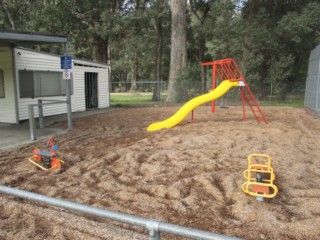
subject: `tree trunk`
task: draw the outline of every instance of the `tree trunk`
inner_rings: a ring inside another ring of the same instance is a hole
[[[107,63],[109,59],[109,37],[103,38],[96,36],[93,40],[93,61]]]
[[[154,87],[152,101],[160,101],[161,97],[161,90],[162,70],[162,62],[163,44],[162,25],[162,19],[161,15],[157,18],[157,19],[154,27],[157,34],[157,44],[156,48],[155,67],[155,80],[157,81]],[[163,10],[164,0],[159,0],[158,14],[162,13]]]
[[[138,60],[138,56],[137,55],[139,54],[136,54],[134,60],[132,64],[131,79],[131,87],[130,91],[133,92],[137,90],[138,71],[139,64]]]
[[[184,66],[186,66],[187,60],[186,35],[186,0],[171,0],[171,16],[172,20],[171,31],[171,52],[170,63],[169,80],[168,93],[166,101],[168,102],[172,102],[176,101],[176,80],[178,75],[181,71]]]

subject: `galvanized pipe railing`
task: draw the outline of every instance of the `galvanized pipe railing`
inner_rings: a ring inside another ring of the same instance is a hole
[[[36,130],[36,126],[34,116],[34,107],[38,106],[39,122],[39,128],[44,128],[45,126],[44,121],[43,106],[46,105],[51,105],[62,104],[66,103],[67,105],[68,110],[67,114],[68,120],[68,130],[72,130],[72,117],[70,107],[70,101],[61,100],[45,99],[38,99],[38,102],[35,104],[28,104],[28,114],[29,118],[30,132],[31,140],[35,140],[37,139]]]
[[[148,230],[149,234],[149,240],[160,240],[160,232],[164,232],[175,235],[181,236],[192,239],[213,240],[232,240],[239,239],[232,237],[221,235],[199,230],[180,226],[159,221],[160,220],[149,219],[127,214],[120,213],[108,210],[106,210],[86,205],[64,200],[59,199],[18,189],[0,185],[0,193],[3,193],[18,197],[45,204],[70,210],[79,212],[93,216],[115,221],[128,224],[137,226],[142,227]]]

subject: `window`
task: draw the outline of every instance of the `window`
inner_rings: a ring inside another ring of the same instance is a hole
[[[34,97],[34,90],[33,71],[19,71],[19,82],[20,94],[20,98]]]
[[[3,72],[4,71],[0,70],[0,98],[4,98],[5,96],[4,85],[4,81]]]
[[[19,70],[19,75],[20,98],[32,98],[36,97],[57,96],[65,96],[67,93],[67,80],[62,80],[62,72],[38,71]],[[72,87],[71,88],[71,95],[72,93]],[[71,84],[72,86],[72,81]]]

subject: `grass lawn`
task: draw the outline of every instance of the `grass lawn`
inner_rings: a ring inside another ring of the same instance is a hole
[[[111,98],[111,106],[114,107],[129,107],[144,106],[167,105],[165,101],[166,97],[166,93],[162,95],[162,101],[158,101],[156,102],[152,101],[152,93],[112,93],[110,94]],[[280,101],[276,98],[275,97],[272,101],[268,100],[259,100],[259,105],[264,106],[274,106],[299,107],[303,107],[304,105],[304,98],[290,98],[289,96],[288,100],[284,101]],[[241,102],[238,103],[241,104]]]
[[[167,95],[162,95],[162,101],[158,101],[156,102],[152,101],[152,93],[112,93],[110,94],[111,100],[111,106],[114,107],[128,107],[143,106],[147,106],[151,105],[151,106],[164,104],[166,96]]]
[[[280,101],[278,96],[274,96],[272,99],[272,101],[268,100],[260,100],[259,103],[260,104],[264,106],[277,106],[296,107],[303,107],[304,105],[304,95],[300,94],[290,94],[292,95],[288,95],[286,100],[284,101]]]
[[[284,107],[282,106],[291,107],[303,107],[304,105],[304,100],[291,100],[287,101],[272,101],[274,102],[266,101],[259,101],[259,104],[262,106],[279,106],[280,108],[280,106]]]

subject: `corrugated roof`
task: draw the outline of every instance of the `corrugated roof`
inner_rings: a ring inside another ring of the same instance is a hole
[[[16,32],[6,31],[0,30],[0,44],[3,45],[9,45],[13,44],[18,45],[30,45],[49,44],[57,43],[64,44],[68,42],[67,37],[65,36],[40,33],[22,32]]]

